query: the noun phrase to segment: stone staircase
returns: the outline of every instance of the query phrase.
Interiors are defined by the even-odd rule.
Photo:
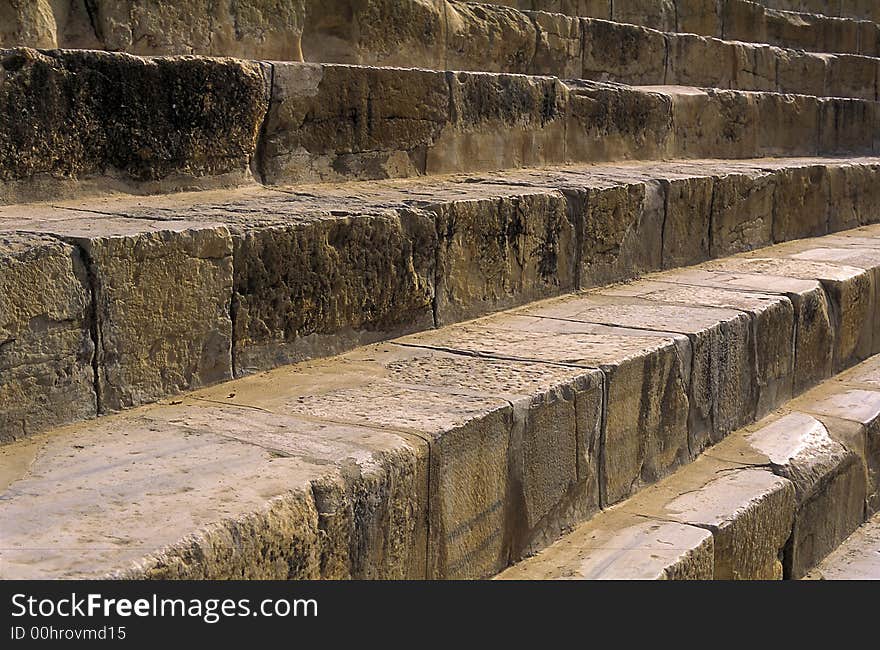
[[[878,34],[872,3],[709,0],[466,3],[449,0],[240,1],[186,9],[156,0],[0,3],[0,193],[0,578],[272,578],[735,579],[876,577],[876,517],[880,502],[880,126]]]

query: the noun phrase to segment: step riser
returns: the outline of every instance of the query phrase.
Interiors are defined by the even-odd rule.
[[[95,231],[95,215],[72,209],[0,210],[5,233],[51,232],[53,240],[23,234],[25,252],[4,251],[2,276],[10,320],[4,326],[2,358],[17,376],[4,384],[2,440],[8,440],[92,415],[135,406],[183,391],[301,360],[339,353],[363,344],[455,322],[556,295],[768,245],[772,242],[856,227],[877,218],[880,197],[876,196],[878,166],[870,164],[799,165],[734,168],[719,176],[672,175],[665,180],[627,181],[628,169],[608,169],[622,180],[600,180],[574,171],[508,178],[519,186],[450,183],[435,187],[416,204],[404,205],[416,188],[388,186],[374,198],[340,212],[332,192],[317,205],[299,207],[288,194],[234,202],[234,210],[223,206],[223,201],[143,208],[113,201],[100,205],[103,232]],[[839,345],[834,359],[815,355],[797,364],[793,384],[801,391],[872,347],[847,340]],[[805,348],[822,349],[833,316],[858,313],[847,304],[835,312],[816,289],[794,297],[799,314],[818,309],[823,318],[803,327]],[[790,393],[790,387],[770,379],[761,400]],[[88,396],[77,411],[69,409],[68,395]],[[833,282],[826,289],[840,302],[850,298]],[[57,276],[42,270],[46,264],[59,268]],[[845,323],[848,332],[859,331],[856,323]]]
[[[2,56],[5,77],[0,88],[2,112],[14,117],[0,126],[0,142],[9,142],[0,163],[3,203],[116,190],[145,193],[234,185],[257,180],[270,184],[377,179],[606,160],[710,157],[745,158],[771,155],[872,154],[877,148],[878,103],[850,99],[733,92],[658,92],[588,83],[570,87],[550,78],[301,64],[263,64],[212,60],[138,59],[124,55],[67,52],[50,57],[30,51],[11,51]],[[106,116],[107,106],[131,106],[124,115]],[[126,84],[105,84],[106,78],[126,78]]]

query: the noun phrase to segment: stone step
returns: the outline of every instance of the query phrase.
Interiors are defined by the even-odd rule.
[[[846,97],[876,100],[879,59],[851,54],[822,54],[685,33],[665,32],[630,24],[541,12],[523,12],[501,6],[451,2],[434,10],[438,13],[430,19],[420,16],[419,24],[427,23],[430,36],[410,27],[415,15],[428,8],[414,0],[403,0],[403,7],[414,5],[420,9],[401,10],[399,2],[360,8],[348,31],[342,32],[335,17],[339,9],[329,4],[304,33],[304,53],[307,61],[546,75],[643,85],[675,85]]]
[[[19,438],[62,424],[151,402],[167,396],[282,365],[343,352],[354,347],[460,321],[535,301],[798,238],[827,234],[876,222],[880,213],[880,159],[856,158],[643,163],[545,168],[476,176],[184,193],[146,199],[127,196],[0,207],[0,285],[5,305],[0,317],[0,442]],[[833,251],[825,262],[796,260],[778,272],[791,279],[775,281],[810,319],[800,327],[812,350],[826,350],[828,355],[799,361],[796,382],[799,391],[873,349],[873,342],[855,335],[864,314],[849,304],[880,279],[863,277],[874,261],[866,256],[836,259]],[[769,283],[743,269],[734,279],[715,273],[712,280],[766,293]],[[785,386],[768,390],[762,405],[792,391]],[[827,346],[836,330],[843,332],[834,350]],[[825,291],[841,305],[827,302]]]
[[[811,401],[812,420],[792,439],[792,417],[773,420],[745,445],[735,431],[778,409],[797,392],[866,357],[857,332],[876,332],[872,253],[880,250],[880,230],[870,226],[802,242],[816,251],[853,252],[850,264],[802,262],[785,246],[690,269],[666,271],[635,282],[565,297],[226,383],[176,399],[0,446],[0,574],[4,578],[68,577],[237,578],[482,578],[555,541],[562,532],[659,481],[655,489],[639,493],[651,509],[619,512],[636,517],[648,512],[671,522],[680,548],[693,548],[693,562],[669,574],[767,578],[800,574],[858,526],[877,494],[876,431],[880,409],[846,407],[853,390],[870,393],[877,381],[877,357],[817,389],[829,404]],[[775,275],[748,273],[743,264],[780,263]],[[636,529],[624,541],[634,544],[658,531]]]
[[[880,22],[880,9],[874,0],[754,0],[759,4],[775,9],[802,12],[808,12],[832,16],[842,17]]]
[[[665,32],[688,33],[734,41],[761,43],[787,48],[816,52],[859,54],[877,57],[880,43],[880,26],[869,20],[845,17],[834,17],[822,14],[780,10],[752,0],[617,0],[613,3],[609,0],[496,0],[490,4],[509,6],[524,11],[540,11],[578,17],[594,18],[637,25]]]
[[[880,580],[880,515],[877,515],[856,532],[838,549],[827,558],[813,571],[806,577],[810,579],[839,580]]]
[[[423,57],[429,52],[438,57],[472,48],[472,59],[479,50],[476,42],[501,34],[508,43],[489,40],[492,55],[503,55],[493,64],[500,65],[505,57],[502,50],[533,36],[527,44],[533,48],[539,34],[554,41],[577,27],[559,31],[558,26],[570,22],[497,10],[497,6],[639,25],[671,34],[682,33],[817,52],[877,56],[880,31],[876,22],[773,10],[749,0],[602,0],[586,2],[507,0],[483,4],[444,0],[287,0],[269,5],[259,0],[238,0],[234,3],[182,8],[178,3],[137,0],[91,0],[89,9],[84,0],[73,0],[63,3],[41,0],[19,3],[3,0],[4,22],[0,29],[0,47],[73,48],[96,49],[144,55],[203,55],[293,61],[305,60],[393,65],[392,59],[414,66],[407,56]],[[533,55],[523,46],[519,62]],[[357,60],[351,59],[353,48],[362,50]]]
[[[553,579],[596,580],[631,579],[752,579],[826,577],[830,579],[880,577],[873,523],[846,539],[878,510],[880,447],[880,357],[876,356],[793,400],[761,422],[735,432],[665,480],[613,508],[605,510],[546,549],[503,572],[498,578],[510,580]],[[840,251],[853,245],[842,242]]]
[[[10,117],[0,122],[0,204],[120,191],[154,193],[260,183],[271,185],[312,182],[378,179],[610,160],[688,158],[749,158],[776,155],[872,155],[878,147],[878,102],[853,99],[681,87],[634,87],[596,82],[564,82],[548,77],[292,63],[266,63],[204,58],[143,58],[99,52],[12,50],[0,55],[0,114]]]

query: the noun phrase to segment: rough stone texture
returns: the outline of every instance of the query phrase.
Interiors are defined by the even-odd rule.
[[[306,0],[287,0],[280,2],[265,0],[236,0],[220,3],[209,0],[196,0],[185,5],[173,2],[149,0],[89,0],[89,14],[98,37],[105,49],[143,55],[172,55],[191,54],[277,60],[302,60],[301,41]]]
[[[746,465],[769,466],[774,473],[791,481],[794,486],[797,506],[792,532],[784,556],[784,574],[787,579],[800,579],[829,553],[839,546],[864,520],[865,474],[859,457],[832,438],[822,423],[810,416],[800,413],[792,413],[773,420],[762,422],[743,434],[733,436],[708,452],[714,457]]]
[[[824,290],[818,281],[799,280],[777,276],[740,273],[726,273],[709,270],[710,264],[702,268],[678,271],[668,275],[669,281],[678,284],[762,292],[784,295],[791,301],[795,311],[796,333],[793,393],[798,394],[832,375],[834,349],[828,342],[835,340],[830,305]]]
[[[692,456],[737,428],[753,420],[756,407],[756,367],[750,360],[755,357],[749,316],[738,310],[690,305],[659,304],[648,300],[613,296],[614,289],[566,299],[526,311],[530,314],[579,322],[631,328],[659,333],[670,332],[687,336],[690,342],[686,364],[690,366],[688,448]]]
[[[460,351],[485,357],[559,363],[588,368],[601,368],[605,376],[605,430],[602,445],[605,451],[600,459],[603,505],[620,501],[643,485],[654,482],[686,461],[688,454],[688,392],[690,377],[688,342],[681,336],[570,322],[557,319],[534,308],[529,308],[531,316],[503,315],[405,338],[405,343]]]
[[[776,176],[768,173],[755,172],[747,174],[730,174],[715,178],[713,188],[709,239],[710,257],[717,257],[755,249],[772,241],[772,229],[776,217],[774,199],[776,188]]]
[[[865,327],[871,332],[874,313],[874,291],[871,275],[864,270],[853,267],[801,260],[782,259],[770,256],[773,249],[765,254],[753,252],[754,257],[736,257],[706,264],[707,269],[731,273],[779,276],[808,280],[819,280],[828,296],[829,303],[834,320],[834,368],[839,371],[871,355],[871,337],[864,335]]]
[[[416,436],[430,444],[428,575],[433,578],[480,578],[494,574],[546,536],[553,539],[563,528],[590,515],[598,506],[597,460],[602,398],[601,376],[596,371],[500,361],[489,362],[462,356],[388,345],[369,347],[332,360],[266,373],[203,393],[206,399],[310,419],[392,430]]]
[[[565,154],[568,95],[567,87],[555,78],[464,73],[449,73],[447,78],[450,95],[448,102],[451,118],[433,146],[428,149],[425,169],[428,174],[525,167],[565,162]]]
[[[53,238],[36,235],[0,233],[0,375],[0,443],[6,443],[57,425],[92,417],[97,413],[94,386],[91,296],[86,267],[76,249]]]
[[[680,88],[671,88],[663,90],[670,95],[673,101],[675,149],[678,154],[684,157],[711,157],[717,155],[734,158],[754,156],[758,150],[758,107],[756,95],[711,89],[707,90]]]
[[[438,324],[446,324],[555,295],[575,289],[577,274],[576,227],[568,218],[566,202],[561,194],[549,192],[494,200],[453,201],[437,208],[437,230],[440,238],[437,262],[437,298],[436,309]]]
[[[25,46],[37,48],[53,48],[58,46],[57,27],[52,4],[49,0],[1,0],[0,5],[0,47]]]
[[[624,511],[700,527],[712,532],[714,539],[714,577],[723,580],[777,580],[783,577],[782,554],[792,529],[796,504],[795,489],[792,483],[765,470],[753,469],[718,461],[708,457],[700,459],[654,488],[648,490],[622,507]]]
[[[303,35],[303,54],[306,61],[411,67],[416,63],[424,61],[445,62],[447,47],[447,21],[445,0],[418,0],[402,2],[398,0],[308,0]]]
[[[756,416],[761,417],[791,399],[794,372],[795,328],[794,308],[789,298],[756,292],[727,290],[689,284],[687,274],[673,271],[659,276],[657,280],[643,280],[602,291],[605,295],[630,297],[677,306],[693,305],[740,310],[748,314],[751,321],[751,341],[754,347],[749,356],[749,363],[753,365],[757,393]],[[676,278],[681,275],[681,283],[676,283]]]
[[[711,580],[714,575],[714,559],[713,536],[709,531],[695,527],[668,522],[653,521],[611,510],[598,515],[534,557],[525,560],[500,574],[496,579],[505,580]]]
[[[533,74],[550,74],[567,79],[577,79],[583,77],[582,47],[583,43],[583,25],[579,19],[562,15],[543,12],[529,14],[537,30],[537,44],[529,72]]]
[[[275,63],[272,102],[265,126],[265,134],[260,166],[263,180],[269,183],[400,177],[413,176],[425,171],[425,151],[449,120],[449,91],[445,75],[437,72],[309,64],[287,64]]]
[[[478,70],[490,72],[528,73],[535,52],[538,32],[531,19],[522,12],[489,4],[472,4],[460,2],[449,2],[446,6],[447,39],[446,70]],[[426,62],[428,67],[438,67],[435,62]],[[543,70],[544,75],[550,71]]]
[[[876,516],[854,534],[838,549],[806,577],[810,579],[839,580],[875,580],[880,579],[880,516]]]
[[[178,406],[153,407],[54,435],[0,448],[0,487],[5,497],[1,508],[2,578],[70,578],[231,579],[403,578],[424,576],[427,505],[427,450],[425,444],[404,435],[358,427],[320,423],[227,405],[210,405],[196,397]],[[56,490],[60,480],[66,488],[62,494]]]
[[[815,415],[823,421],[832,436],[857,454],[862,459],[867,477],[867,494],[866,501],[868,514],[880,511],[880,425],[880,393],[854,388],[848,390],[846,386],[831,386],[820,388],[802,397],[794,403],[794,407]]]
[[[319,356],[342,352],[348,348],[434,325],[432,306],[434,295],[436,234],[432,217],[416,212],[388,212],[342,216],[321,215],[237,226],[233,235],[235,266],[234,283],[235,373],[243,374]]]
[[[256,149],[258,130],[267,106],[267,83],[260,65],[255,63],[193,58],[146,59],[116,54],[68,51],[43,53],[23,49],[0,51],[0,114],[12,117],[0,125],[0,184],[4,189],[4,202],[50,195],[98,178],[95,183],[105,188],[176,189],[222,183],[241,182],[250,177],[249,166]]]
[[[663,158],[678,150],[673,148],[673,106],[671,98],[665,94],[611,84],[567,81],[570,90],[569,107],[569,119],[566,140],[566,157],[569,162],[591,160],[598,161],[655,158]]]
[[[599,81],[614,81],[636,85],[662,85],[665,79],[666,41],[662,33],[629,25],[606,21],[585,19],[581,22],[584,35],[583,60],[583,78]]]

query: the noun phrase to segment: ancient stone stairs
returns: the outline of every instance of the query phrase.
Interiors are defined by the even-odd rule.
[[[877,507],[876,372],[878,229],[871,226],[662,273],[367,347],[333,358],[293,365],[110,417],[26,438],[0,448],[4,493],[0,508],[3,577],[324,577],[486,578],[595,514],[598,525],[619,513],[665,518],[685,527],[699,568],[667,570],[672,576],[761,577],[802,576]],[[785,416],[789,411],[806,415],[779,419],[746,439],[736,431],[768,413]],[[791,398],[825,378],[819,388],[790,403]],[[830,381],[832,375],[863,359],[868,361]]]
[[[20,19],[0,35],[0,45],[66,45],[152,54],[229,54],[255,60],[14,49],[0,51],[0,329],[0,540],[2,577],[490,577],[580,524],[659,516],[692,552],[659,567],[637,553],[627,561],[671,577],[802,577],[876,508],[876,452],[870,406],[793,406],[791,400],[818,385],[834,394],[834,377],[880,352],[880,257],[877,189],[878,64],[871,21],[788,15],[743,2],[650,3],[615,1],[613,14],[591,18],[605,3],[550,3],[540,11],[445,1],[232,3],[201,21],[184,20],[175,5],[91,2],[85,16],[33,3],[48,32]],[[679,484],[707,496],[667,518]],[[657,542],[654,531],[635,526],[626,543]],[[763,417],[769,433],[741,431]],[[786,407],[808,414],[786,420]],[[671,8],[674,23],[655,22]]]

